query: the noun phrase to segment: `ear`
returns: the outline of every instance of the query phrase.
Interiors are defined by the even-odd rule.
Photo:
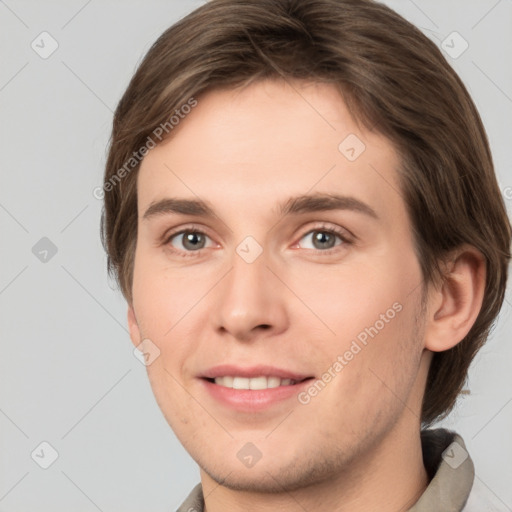
[[[131,340],[136,348],[141,342],[140,330],[136,319],[134,310],[132,304],[129,304],[127,314],[128,323],[130,335]]]
[[[486,266],[484,257],[477,249],[471,246],[462,246],[444,262],[445,269],[441,284],[429,291],[426,322],[425,327],[425,348],[434,352],[444,351],[453,347],[463,340],[475,322],[482,305],[486,280]]]

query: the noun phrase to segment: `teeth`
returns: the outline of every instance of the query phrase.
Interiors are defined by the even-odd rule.
[[[267,378],[265,377],[257,377],[255,378],[247,379],[249,382],[249,388],[252,390],[258,390],[267,389],[268,385],[267,384]]]
[[[215,377],[215,384],[233,389],[248,390],[261,390],[283,386],[292,385],[296,383],[296,381],[289,379],[282,379],[278,377],[270,376],[272,377],[261,376],[250,378],[231,376]]]
[[[267,387],[269,388],[273,388],[278,387],[281,383],[281,379],[277,377],[268,377],[267,380]]]
[[[233,383],[232,385],[233,389],[250,389],[250,379],[248,378],[238,377],[234,377]]]

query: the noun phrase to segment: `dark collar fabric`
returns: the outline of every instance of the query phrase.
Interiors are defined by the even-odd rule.
[[[424,464],[430,480],[428,487],[419,499],[407,512],[481,512],[465,507],[472,488],[474,477],[474,466],[461,437],[455,433],[444,429],[422,430],[421,437]],[[204,500],[201,484],[197,484],[176,512],[204,512]]]

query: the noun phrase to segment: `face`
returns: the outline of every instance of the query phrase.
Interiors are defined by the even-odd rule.
[[[423,348],[417,322],[422,287],[420,267],[415,256],[411,228],[398,182],[398,157],[390,143],[380,135],[363,130],[353,120],[333,85],[318,83],[263,81],[243,89],[208,92],[174,131],[171,139],[150,151],[141,164],[138,180],[138,235],[134,265],[133,302],[128,315],[132,341],[137,346],[143,339],[150,356],[147,372],[157,401],[173,431],[207,476],[233,489],[259,490],[292,489],[331,478],[358,461],[368,461],[387,440],[419,428],[419,410],[425,375],[420,371]]]

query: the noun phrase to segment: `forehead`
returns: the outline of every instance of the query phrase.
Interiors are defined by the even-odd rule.
[[[222,205],[231,204],[246,210],[271,207],[275,201],[282,202],[286,196],[304,194],[309,191],[349,193],[383,208],[393,208],[393,202],[400,202],[397,168],[399,163],[398,157],[390,142],[382,136],[364,129],[352,118],[337,88],[333,84],[277,81],[258,81],[245,88],[217,90],[211,91],[197,98],[197,105],[173,130],[170,138],[150,151],[141,164],[138,178],[139,216],[152,201],[168,196],[194,197],[199,196],[216,200]]]

